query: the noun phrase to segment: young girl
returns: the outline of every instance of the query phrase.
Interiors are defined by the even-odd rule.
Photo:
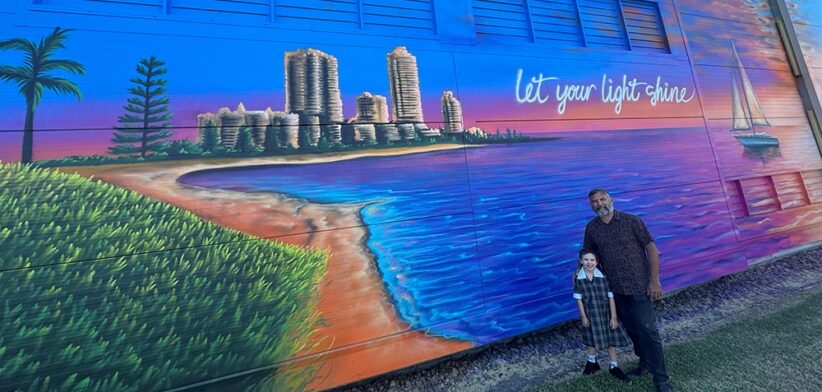
[[[624,382],[630,381],[617,364],[616,347],[629,346],[629,340],[618,320],[613,295],[609,288],[606,278],[597,267],[597,256],[592,250],[582,249],[579,254],[579,265],[574,276],[574,292],[573,296],[577,301],[583,327],[583,341],[587,348],[587,360],[583,374],[588,375],[601,369],[596,358],[598,349],[607,348],[610,360],[609,373],[616,378]]]

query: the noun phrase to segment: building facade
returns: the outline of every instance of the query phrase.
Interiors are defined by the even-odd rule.
[[[618,208],[644,218],[660,250],[662,286],[667,293],[741,271],[778,255],[818,244],[822,239],[822,156],[820,152],[820,0],[476,0],[352,1],[13,0],[0,13],[0,217],[0,297],[6,301],[0,355],[0,384],[6,389],[162,390],[192,388],[321,390],[351,383],[578,318],[570,283],[586,222],[593,218],[585,197],[591,188],[609,188]],[[26,57],[41,49],[55,62],[37,68]],[[19,86],[35,85],[26,68],[39,73],[41,96]]]

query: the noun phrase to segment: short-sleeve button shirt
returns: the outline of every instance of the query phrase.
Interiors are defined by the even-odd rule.
[[[645,224],[638,216],[614,210],[614,215],[610,222],[606,224],[598,217],[591,220],[586,227],[584,239],[584,248],[594,250],[600,257],[600,266],[607,277],[612,291],[619,294],[629,295],[646,294],[650,278],[650,268],[645,251],[645,246],[654,241]]]

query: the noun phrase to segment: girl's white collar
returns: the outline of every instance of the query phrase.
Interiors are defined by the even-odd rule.
[[[582,267],[577,275],[577,279],[587,279],[587,278],[584,267],[583,268]],[[593,277],[597,277],[604,278],[604,276],[600,271],[598,268],[595,268],[593,273]]]

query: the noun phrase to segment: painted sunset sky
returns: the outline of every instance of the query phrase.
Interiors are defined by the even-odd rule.
[[[149,39],[145,35],[103,33],[79,30],[70,33],[65,49],[57,50],[55,57],[76,60],[86,67],[86,76],[64,75],[76,82],[83,94],[83,101],[46,91],[35,115],[34,158],[40,160],[72,155],[106,154],[118,116],[122,114],[137,61],[154,55],[166,63],[170,108],[174,115],[175,138],[196,138],[196,114],[216,111],[223,106],[235,109],[241,101],[248,110],[284,110],[284,52],[312,47],[337,57],[345,118],[355,115],[355,98],[364,91],[388,96],[386,54],[396,46],[405,45],[417,59],[425,120],[432,127],[441,127],[440,97],[443,91],[452,90],[462,103],[466,127],[477,126],[491,132],[508,127],[527,133],[537,132],[669,128],[701,125],[703,112],[687,57],[665,55],[638,62],[636,56],[627,61],[625,52],[590,51],[580,54],[562,51],[539,58],[499,54],[444,52],[440,48],[411,42],[381,47],[350,46],[165,36],[165,40]],[[709,11],[683,5],[683,25],[697,71],[701,65],[727,66],[730,62],[728,40],[734,39],[747,68],[762,70],[749,74],[758,90],[767,93],[769,86],[783,84],[787,76],[781,48],[762,48],[761,40],[749,38],[774,33],[758,24],[743,23],[718,32],[710,20],[688,13]],[[24,100],[12,83],[0,83],[0,128],[5,135],[0,142],[0,161],[19,160],[24,114]],[[620,108],[606,90],[622,84],[622,79],[638,81],[636,102],[625,99]],[[660,86],[680,90],[681,102],[651,103],[651,94],[642,89],[656,85],[658,77]],[[587,100],[568,101],[562,114],[557,94],[586,86],[594,86]],[[36,41],[50,30],[17,29],[0,32],[0,39],[22,37]],[[700,83],[704,98],[729,96],[729,83]],[[757,12],[757,8],[727,10],[720,4],[711,4],[710,13],[722,14],[735,13],[742,20]],[[15,65],[22,63],[18,52],[0,52],[0,64]],[[727,68],[717,68],[719,80],[731,78]],[[545,78],[538,95],[535,80]],[[760,93],[765,107],[769,104],[767,94]]]

